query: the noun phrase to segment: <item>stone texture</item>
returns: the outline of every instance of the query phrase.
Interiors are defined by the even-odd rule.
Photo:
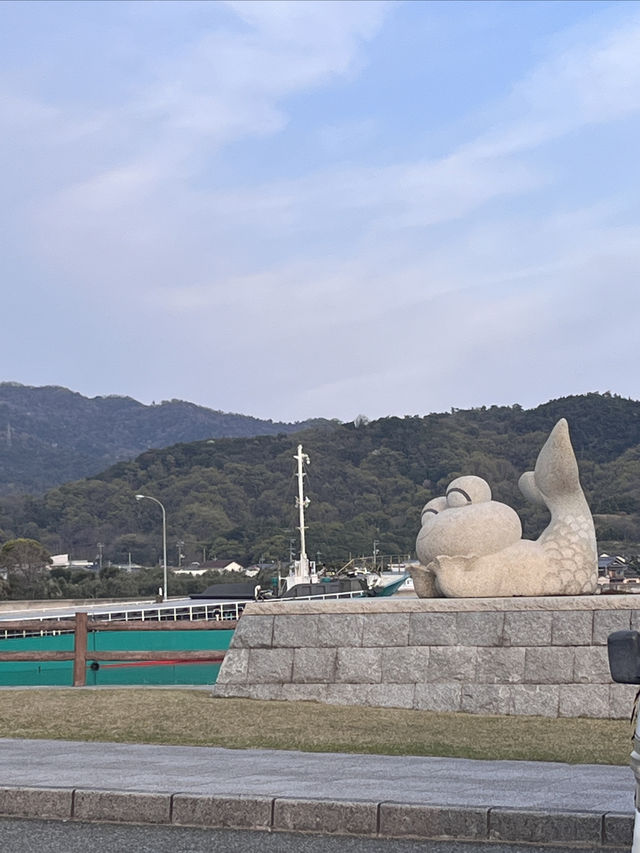
[[[318,624],[317,617],[313,615],[297,615],[279,615],[274,618],[273,635],[273,647],[291,647],[295,648],[306,647],[316,647],[320,645],[318,635]]]
[[[250,604],[256,615],[272,616],[274,648],[230,648],[213,691],[213,696],[315,701],[336,704],[376,705],[438,711],[464,711],[470,713],[508,713],[537,716],[585,716],[623,719],[628,717],[636,688],[611,683],[605,644],[609,631],[629,623],[640,611],[637,597],[623,596],[417,600],[409,598],[359,601],[293,602],[278,606],[276,614],[262,612],[263,603]],[[410,645],[363,645],[363,641],[396,643],[400,637]],[[261,631],[244,633],[261,644]],[[462,645],[463,636],[477,644]],[[594,634],[601,643],[591,645]]]
[[[367,647],[386,647],[407,646],[409,635],[409,614],[398,614],[394,616],[387,614],[372,614],[364,622],[362,640],[362,646]]]
[[[559,717],[583,717],[606,718],[609,712],[609,685],[586,685],[567,684],[559,686]]]
[[[100,821],[102,820],[117,823],[137,823],[168,824],[171,819],[171,794],[112,791],[94,790],[76,790],[74,797],[74,811],[73,815],[76,820]]]
[[[436,582],[436,576],[434,572],[421,565],[414,565],[409,568],[409,573],[413,581],[415,593],[420,598],[435,598],[440,597]]]
[[[525,497],[535,503],[546,507],[551,515],[551,521],[536,541],[521,539],[522,529],[519,517],[511,507],[492,499],[489,485],[479,476],[458,477],[448,485],[445,495],[434,498],[422,510],[420,530],[416,542],[416,553],[421,565],[435,575],[437,592],[447,597],[576,595],[594,593],[597,587],[597,549],[593,520],[580,484],[578,468],[565,419],[559,419],[539,452],[534,470],[523,474],[518,484]]]
[[[637,685],[609,684],[609,710],[608,717],[615,719],[630,719],[634,701],[637,690]]]
[[[234,633],[232,643],[233,648],[271,648],[273,640],[274,617],[267,615],[259,615],[240,619]]]
[[[586,611],[569,612],[561,611],[553,614],[551,640],[551,645],[570,646],[583,646],[591,644],[593,632],[593,613]]]
[[[249,660],[247,668],[247,682],[260,683],[283,683],[292,681],[293,665],[293,649],[286,649],[251,649],[249,653]]]
[[[630,630],[631,620],[631,611],[614,611],[598,610],[593,612],[593,627],[592,644],[606,645],[609,634],[621,630]]]
[[[504,612],[503,646],[543,646],[551,644],[551,628],[554,615],[550,612],[530,611],[532,612]]]
[[[428,681],[430,651],[429,647],[412,646],[404,648],[382,649],[382,674],[381,681],[389,683],[420,683]]]
[[[277,701],[283,699],[283,695],[284,685],[273,683],[247,683],[243,684],[231,683],[222,683],[216,682],[212,688],[212,694],[213,698],[246,698],[270,701]]]
[[[364,621],[363,615],[358,613],[346,613],[336,612],[327,614],[325,609],[324,614],[320,614],[317,619],[318,633],[318,643],[320,647],[340,647],[346,642],[351,646],[357,647],[363,645],[362,640]],[[336,602],[337,605],[345,602]]]
[[[333,648],[296,648],[293,653],[293,672],[292,679],[294,683],[327,683],[336,680],[336,660],[340,650]]]
[[[573,649],[562,647],[538,647],[534,648],[527,648],[525,654],[525,661],[524,682],[537,684],[556,683],[571,683],[573,675]]]
[[[362,706],[368,704],[366,691],[367,685],[361,684],[328,684],[326,690],[326,704]]]
[[[504,684],[523,682],[525,667],[525,648],[495,648],[487,647],[476,649],[476,681],[480,683]]]
[[[462,686],[460,710],[467,713],[482,714],[509,715],[513,713],[513,691],[510,685],[466,684]]]
[[[306,701],[325,702],[327,693],[327,684],[283,684],[281,691],[281,699],[287,701]]]
[[[429,669],[429,681],[434,682],[471,681],[475,680],[476,658],[476,649],[471,647],[452,646],[450,647],[433,647],[430,654]]]
[[[503,638],[504,614],[499,612],[491,613],[471,613],[459,612],[457,616],[456,624],[457,634],[457,641],[460,645],[471,646],[502,646]]]
[[[421,599],[409,597],[367,598],[333,601],[286,601],[286,614],[309,615],[319,615],[332,619],[337,615],[368,615],[372,613],[387,613],[434,614],[468,612],[484,612],[583,611],[630,612],[638,609],[640,603],[634,594],[608,596],[592,595],[558,596],[543,596],[491,597],[455,599]],[[246,606],[242,618],[248,615],[283,615],[283,602],[249,602]]]
[[[414,701],[414,707],[418,710],[424,710],[438,712],[455,712],[460,710],[462,686],[460,683],[417,684],[415,688]]]
[[[343,648],[337,650],[336,676],[334,680],[338,683],[380,683],[382,676],[382,648],[361,648],[357,649]]]
[[[418,646],[449,645],[458,643],[457,624],[457,613],[439,613],[427,612],[425,613],[412,613],[410,619],[409,644]]]
[[[415,684],[373,684],[366,687],[365,700],[366,705],[374,707],[392,707],[410,709],[414,707]]]
[[[611,683],[611,678],[608,661],[607,646],[590,646],[588,647],[577,647],[574,651],[574,670],[573,681],[576,683],[588,684],[601,683],[607,684]]]
[[[552,717],[557,717],[559,708],[559,686],[550,684],[544,685],[520,684],[512,687],[513,707],[513,713],[517,715]]]
[[[396,707],[409,709],[414,707],[414,698],[415,686],[402,684],[328,684],[326,688],[326,696],[325,700],[327,704],[381,707]]]
[[[494,588],[485,582],[489,579],[472,570],[475,560],[490,557],[495,559],[506,547],[514,545],[520,541],[522,529],[519,517],[511,507],[491,500],[488,484],[479,477],[462,477],[452,482],[447,489],[447,496],[435,500],[442,502],[434,513],[422,511],[422,525],[416,544],[416,552],[421,565],[435,572],[438,590],[447,597],[482,595],[482,581],[487,595],[497,594]],[[469,559],[470,570],[460,572],[466,575],[454,591],[450,590],[451,580],[439,561],[443,557]],[[479,485],[484,494],[471,497],[474,487]]]
[[[492,808],[489,813],[489,838],[496,841],[524,842],[541,844],[580,843],[587,845],[599,845],[601,841],[601,815],[590,812],[555,812],[498,808]]]
[[[230,648],[226,653],[218,676],[217,683],[242,683],[247,681],[247,671],[249,659],[249,650]]]
[[[373,802],[340,802],[320,800],[296,799],[276,799],[273,812],[273,829],[294,832],[315,832],[327,835],[375,835],[377,831],[378,811],[378,804]]]
[[[7,816],[18,816],[65,819],[71,818],[72,812],[73,791],[69,789],[45,788],[22,788],[0,787],[0,815]]]
[[[456,807],[433,805],[380,803],[379,836],[396,838],[409,837],[430,839],[447,838],[485,840],[488,836],[488,808]]]
[[[602,840],[604,845],[610,846],[630,848],[633,840],[633,833],[634,817],[628,814],[611,812],[604,815],[603,824],[603,835]]]
[[[218,796],[183,794],[175,794],[173,800],[172,823],[184,825],[242,829],[267,829],[271,827],[273,799],[268,797],[248,796]]]

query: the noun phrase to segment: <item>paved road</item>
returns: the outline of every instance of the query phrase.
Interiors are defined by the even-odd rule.
[[[274,797],[308,797],[317,799],[387,801],[411,803],[633,813],[634,780],[630,768],[623,767],[513,761],[487,761],[428,757],[330,754],[264,750],[234,750],[218,748],[89,743],[42,740],[0,739],[0,784],[8,786],[45,786],[151,792],[265,796]]]
[[[362,838],[328,837],[296,834],[202,829],[176,827],[122,826],[109,824],[5,819],[0,818],[0,848],[3,853],[86,853],[90,850],[96,853],[123,853],[130,850],[139,853],[486,853],[487,846],[469,842],[393,840]],[[491,844],[492,853],[549,853],[549,847]],[[593,853],[593,848],[554,848],[554,853]],[[614,848],[609,848],[609,853],[615,853]]]
[[[73,827],[67,830],[71,844],[84,821],[128,825],[119,829],[137,837],[185,838],[186,849],[197,851],[191,836],[222,844],[222,851],[237,831],[273,830],[249,835],[259,850],[288,850],[282,833],[324,832],[327,836],[356,835],[362,838],[352,849],[364,853],[435,850],[433,844],[401,841],[388,842],[384,839],[435,839],[445,837],[483,842],[550,844],[562,849],[566,844],[620,847],[631,846],[634,780],[628,767],[396,756],[321,754],[282,751],[0,739],[0,814],[7,818],[54,818]],[[328,838],[314,848],[313,836],[295,836],[300,840],[290,849],[316,851],[348,850]],[[121,848],[106,839],[104,850],[132,849],[133,842]],[[10,838],[0,845],[2,853],[14,842]],[[41,853],[42,847],[34,841],[33,849]],[[4,823],[5,834],[10,833],[10,823]]]

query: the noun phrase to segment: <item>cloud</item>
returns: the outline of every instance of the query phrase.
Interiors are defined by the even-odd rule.
[[[632,13],[608,32],[597,31],[589,36],[588,41],[564,46],[563,50],[542,62],[524,79],[515,84],[506,103],[502,104],[502,110],[512,117],[510,121],[498,122],[497,128],[469,144],[469,150],[477,156],[495,158],[525,151],[592,124],[615,121],[637,113],[640,109],[640,16],[634,3]]]
[[[207,4],[122,4],[134,29],[135,73],[116,99],[57,99],[4,79],[9,98],[0,109],[7,132],[0,144],[16,167],[4,173],[5,195],[19,199],[18,207],[4,207],[13,251],[31,256],[62,300],[81,302],[116,331],[121,354],[111,353],[113,385],[93,392],[123,391],[146,399],[181,396],[214,406],[277,418],[400,413],[496,402],[531,402],[570,391],[581,375],[573,363],[584,356],[592,378],[604,376],[584,331],[614,317],[613,298],[624,299],[639,258],[636,210],[623,181],[593,196],[590,171],[579,164],[587,130],[626,121],[633,140],[640,97],[640,21],[636,9],[597,32],[571,34],[521,80],[512,81],[502,101],[484,107],[483,129],[470,138],[459,137],[436,158],[389,152],[358,158],[358,140],[383,139],[384,118],[372,105],[352,117],[326,111],[311,120],[325,158],[287,169],[299,104],[321,90],[330,94],[366,76],[372,45],[400,6],[377,2],[286,2]],[[141,35],[160,12],[177,30],[169,49],[139,56]],[[87,352],[84,370],[107,377],[98,351]],[[171,343],[140,355],[140,339]],[[616,363],[629,354],[629,341],[616,339]],[[638,306],[632,297],[622,322],[631,325]],[[427,13],[429,4],[407,5],[405,14]],[[596,162],[611,158],[605,145]]]

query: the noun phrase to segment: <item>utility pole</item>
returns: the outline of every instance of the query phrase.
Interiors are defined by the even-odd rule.
[[[99,569],[102,570],[103,564],[103,551],[104,545],[101,541],[97,543],[98,553],[99,565]]]

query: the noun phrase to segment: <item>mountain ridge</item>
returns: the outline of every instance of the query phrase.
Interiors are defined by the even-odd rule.
[[[323,419],[313,419],[296,423],[275,422],[245,415],[206,408],[187,401],[175,399],[147,405],[127,396],[113,395],[87,397],[62,385],[30,386],[14,382],[1,382],[0,387],[0,495],[41,493],[60,484],[96,474],[116,462],[134,458],[147,449],[165,447],[176,443],[223,437],[245,437],[294,432],[310,427],[330,427],[333,422]]]
[[[640,554],[640,402],[608,394],[591,393],[552,400],[528,411],[519,406],[497,406],[333,425],[332,429],[310,428],[296,434],[203,440],[147,450],[134,460],[119,462],[94,477],[64,484],[41,496],[0,500],[0,526],[6,539],[21,536],[39,539],[54,553],[70,552],[77,558],[93,558],[97,542],[103,543],[105,557],[119,563],[130,553],[135,562],[158,562],[158,512],[135,502],[136,492],[155,496],[166,505],[169,542],[182,541],[187,559],[200,559],[200,554],[236,559],[245,564],[263,557],[286,559],[291,541],[298,541],[294,460],[295,445],[300,441],[312,459],[305,482],[311,503],[307,517],[307,553],[337,564],[353,555],[371,553],[375,540],[380,553],[405,555],[413,550],[422,506],[433,497],[444,494],[449,481],[463,474],[477,474],[488,481],[495,499],[511,505],[521,515],[525,538],[536,538],[548,522],[548,514],[525,501],[516,486],[521,473],[532,468],[548,434],[560,417],[567,417],[585,494],[594,515],[600,547],[612,553]]]

